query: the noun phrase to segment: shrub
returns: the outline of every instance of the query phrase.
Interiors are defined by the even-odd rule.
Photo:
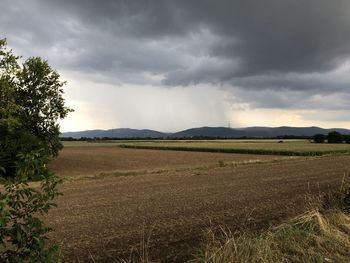
[[[350,142],[350,135],[343,135],[344,140],[348,145]]]
[[[47,161],[41,152],[34,151],[26,154],[19,154],[16,169],[16,178],[11,180],[3,180],[5,190],[0,193],[0,248],[1,262],[58,262],[60,259],[59,249],[57,245],[48,245],[46,235],[51,229],[45,226],[38,216],[48,213],[49,209],[56,205],[51,201],[60,194],[57,189],[57,185],[61,182],[61,179],[51,173],[46,169],[45,165]],[[27,179],[39,174],[41,178],[40,188],[30,187]]]
[[[315,143],[324,143],[326,139],[326,136],[322,134],[315,134],[312,138]]]
[[[338,132],[334,131],[333,131],[329,133],[328,133],[327,137],[328,143],[342,143],[343,141],[343,135]]]
[[[50,67],[47,62],[39,58],[30,58],[21,65],[18,64],[18,57],[6,48],[6,41],[0,39],[0,177],[1,181],[0,190],[0,262],[59,262],[59,251],[57,245],[49,245],[46,241],[46,236],[50,229],[44,225],[39,216],[48,213],[49,209],[54,206],[53,199],[60,194],[57,189],[60,179],[48,171],[47,166],[49,159],[57,155],[62,146],[58,138],[59,132],[58,120],[64,117],[72,110],[64,106],[63,92],[62,87],[65,83],[59,80],[59,74]],[[34,187],[30,181],[40,179],[40,187]]]

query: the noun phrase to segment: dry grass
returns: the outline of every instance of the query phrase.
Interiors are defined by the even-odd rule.
[[[332,262],[343,263],[350,262],[350,218],[349,214],[350,202],[350,192],[349,188],[342,188],[340,191],[326,197],[320,205],[301,215],[277,227],[272,228],[260,235],[255,235],[246,233],[236,236],[224,232],[225,239],[220,239],[216,238],[213,232],[209,232],[209,241],[202,254],[195,262],[215,263],[238,262],[266,263],[277,262],[285,263],[294,262]]]
[[[345,263],[350,261],[350,188],[342,186],[340,190],[334,193],[324,196],[323,199],[316,200],[311,196],[308,197],[313,199],[309,205],[313,204],[314,208],[276,227],[271,228],[262,234],[256,235],[245,233],[235,237],[229,232],[221,228],[221,233],[224,238],[217,238],[212,230],[207,233],[207,245],[200,257],[194,260],[188,261],[188,263],[258,263],[264,263],[321,262]],[[157,262],[150,259],[148,253],[149,236],[146,241],[143,233],[139,250],[132,251],[129,258],[118,262],[127,263],[148,263]]]

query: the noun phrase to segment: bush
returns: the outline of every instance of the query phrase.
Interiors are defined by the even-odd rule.
[[[334,131],[329,133],[328,133],[327,137],[328,143],[342,143],[343,141],[343,135],[338,132]]]
[[[65,83],[60,81],[58,73],[51,68],[48,63],[40,58],[30,58],[21,65],[17,64],[19,57],[15,56],[12,51],[6,49],[6,41],[0,39],[0,177],[2,185],[0,195],[0,262],[56,262],[60,261],[58,246],[46,244],[46,236],[50,229],[44,225],[39,216],[48,213],[49,209],[56,205],[51,201],[60,194],[57,189],[57,184],[62,183],[60,179],[48,171],[47,166],[49,159],[57,155],[62,146],[59,140],[59,131],[58,120],[64,118],[71,110],[64,106],[63,92],[62,87]],[[40,180],[40,187],[31,186],[31,180]]]
[[[45,226],[38,216],[46,214],[52,206],[57,206],[51,201],[60,194],[57,189],[57,185],[61,183],[61,179],[49,172],[45,167],[47,161],[41,152],[33,152],[26,154],[19,154],[16,170],[18,176],[13,180],[3,180],[4,186],[4,191],[0,193],[0,248],[1,262],[59,262],[60,258],[59,249],[57,245],[48,245],[46,241],[47,239],[46,235],[51,229]],[[41,178],[40,184],[40,188],[33,188],[29,186],[27,179],[39,174]]]
[[[322,134],[315,134],[312,138],[315,143],[324,143],[326,139],[326,136]]]
[[[345,143],[349,144],[350,142],[350,135],[343,135],[343,136]]]

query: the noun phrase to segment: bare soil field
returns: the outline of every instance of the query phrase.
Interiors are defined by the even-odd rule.
[[[242,229],[262,229],[308,209],[305,200],[306,194],[318,194],[339,187],[343,177],[350,174],[350,156],[323,157],[254,163],[236,166],[214,167],[206,169],[188,169],[180,171],[173,169],[167,171],[144,174],[140,173],[135,176],[108,176],[89,178],[82,178],[65,182],[61,187],[64,196],[58,198],[58,208],[52,210],[46,220],[55,230],[50,236],[53,240],[61,242],[65,258],[64,262],[116,262],[123,257],[128,258],[136,248],[142,254],[142,243],[148,244],[151,259],[155,259],[164,262],[182,262],[192,258],[202,244],[205,231],[209,228],[214,229],[220,226],[236,231]],[[143,163],[149,163],[150,156],[155,153],[154,162],[164,163],[166,152],[157,153],[152,150]],[[133,166],[123,153],[120,157],[120,165],[124,164],[127,169]],[[92,158],[86,153],[82,153],[79,158],[84,160],[81,166],[87,165]],[[74,152],[66,148],[57,162],[62,162],[69,153],[74,157]],[[108,164],[114,169],[119,169],[111,160],[101,166]],[[128,153],[134,158],[143,158],[137,157],[140,150]],[[119,149],[110,149],[118,155]],[[71,164],[70,170],[74,170],[74,164]],[[208,160],[218,154],[212,154]],[[107,149],[96,149],[103,152]],[[178,156],[180,152],[172,152]],[[227,158],[233,158],[228,153]]]
[[[103,146],[78,146],[76,147],[66,147],[60,152],[59,156],[50,163],[50,169],[59,175],[64,176],[82,176],[97,175],[104,172],[110,172],[146,171],[158,169],[181,168],[197,166],[204,166],[216,164],[220,162],[238,162],[264,160],[269,160],[281,158],[280,156],[270,156],[243,154],[210,153],[196,152],[179,152],[159,150],[128,149],[124,148]]]

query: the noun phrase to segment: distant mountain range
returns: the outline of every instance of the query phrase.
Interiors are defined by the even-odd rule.
[[[100,130],[92,130],[73,132],[65,132],[60,135],[60,137],[64,137],[81,138],[81,137],[92,138],[96,137],[101,138],[105,137],[116,138],[160,138],[168,136],[168,134],[152,130],[146,129],[138,129],[122,128],[118,128],[120,129]]]
[[[207,127],[193,128],[173,133],[167,133],[146,129],[133,129],[125,128],[105,130],[92,130],[73,132],[63,132],[60,137],[64,137],[81,138],[81,137],[92,138],[96,137],[101,138],[107,137],[112,138],[184,138],[203,137],[226,138],[240,138],[244,137],[255,138],[286,136],[312,136],[316,134],[327,134],[331,131],[337,131],[341,133],[350,135],[350,130],[341,128],[325,129],[318,127],[293,127],[284,126],[280,127],[256,127],[238,128],[216,127]]]

